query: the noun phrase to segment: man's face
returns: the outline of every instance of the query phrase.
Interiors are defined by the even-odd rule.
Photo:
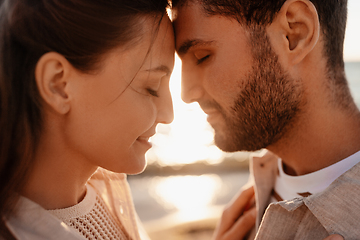
[[[190,3],[178,9],[176,21],[174,23],[176,38],[176,48],[182,61],[182,97],[184,101],[189,103],[195,101],[199,103],[204,112],[208,114],[208,121],[215,130],[215,144],[224,151],[238,151],[243,150],[252,151],[267,147],[277,141],[290,128],[295,116],[299,111],[302,98],[302,89],[299,81],[294,80],[283,71],[276,55],[272,50],[264,30],[259,27],[250,30],[242,26],[235,20],[217,15],[213,16],[205,15],[200,4]]]

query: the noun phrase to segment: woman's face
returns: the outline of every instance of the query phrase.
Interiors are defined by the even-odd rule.
[[[143,23],[143,34],[136,44],[114,50],[105,56],[101,70],[95,74],[78,73],[75,89],[76,93],[72,99],[72,105],[68,117],[65,131],[68,148],[76,155],[76,159],[82,159],[84,163],[102,167],[115,172],[122,172],[132,174],[141,172],[146,166],[145,153],[151,146],[148,139],[154,135],[158,123],[170,123],[173,118],[172,102],[169,87],[169,80],[174,64],[174,42],[173,29],[170,20],[165,16],[162,21],[157,35],[153,35],[158,23],[152,18],[145,19]]]

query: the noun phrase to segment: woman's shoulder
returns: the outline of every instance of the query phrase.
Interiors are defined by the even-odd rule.
[[[120,173],[114,173],[104,169],[99,168],[93,175],[87,183],[92,186],[105,203],[109,209],[120,221],[132,239],[140,239],[137,216],[132,199],[130,188],[127,182],[126,174]]]
[[[36,203],[25,197],[20,197],[19,201],[16,207],[16,213],[6,220],[6,225],[12,234],[18,239],[38,240],[45,239],[53,240],[62,238],[63,239],[80,240],[84,239],[76,232],[72,229],[68,227],[64,224],[57,218],[51,214],[46,210]]]

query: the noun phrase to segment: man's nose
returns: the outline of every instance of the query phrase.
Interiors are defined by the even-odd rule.
[[[204,92],[204,90],[202,84],[202,79],[201,75],[183,66],[182,68],[181,87],[181,96],[182,100],[186,103],[191,103],[197,101],[203,96]]]

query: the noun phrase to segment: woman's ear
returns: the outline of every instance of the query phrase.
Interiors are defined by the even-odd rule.
[[[287,64],[295,65],[303,60],[313,49],[319,41],[320,31],[320,25],[316,8],[310,0],[287,0],[282,7],[270,26],[268,27],[267,32],[271,42],[277,53],[283,57]]]
[[[67,87],[69,80],[70,72],[72,67],[70,63],[60,54],[55,52],[48,52],[41,57],[37,63],[35,70],[35,77],[38,89],[40,94],[42,98],[52,109],[61,114],[66,114],[70,109],[70,99],[67,91]]]

